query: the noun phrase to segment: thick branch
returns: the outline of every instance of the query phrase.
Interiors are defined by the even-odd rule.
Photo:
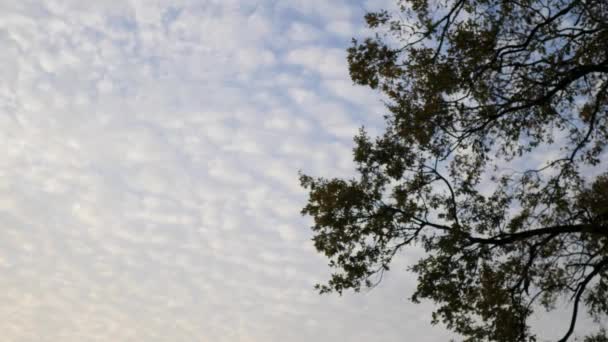
[[[537,236],[548,234],[582,233],[587,233],[604,236],[608,236],[608,230],[600,226],[597,226],[585,224],[580,224],[578,225],[565,225],[548,227],[514,233],[502,234],[489,238],[469,237],[469,239],[472,243],[487,244],[498,246],[504,245],[523,240]]]
[[[582,295],[585,289],[588,284],[597,274],[601,272],[604,266],[608,265],[608,258],[606,258],[594,266],[592,273],[591,271],[580,284],[579,284],[574,301],[574,305],[570,325],[568,330],[566,333],[558,342],[566,342],[573,332],[575,327],[578,314],[578,306]]]

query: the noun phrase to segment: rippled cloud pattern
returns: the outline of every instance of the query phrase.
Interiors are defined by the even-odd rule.
[[[391,1],[356,2],[307,0],[267,1],[206,0],[56,1],[0,1],[0,167],[0,330],[5,341],[401,341],[406,333],[417,341],[439,341],[446,336],[442,329],[429,327],[427,306],[412,306],[406,301],[415,281],[408,273],[396,271],[377,290],[355,296],[317,296],[312,287],[328,277],[327,261],[314,251],[307,228],[310,223],[298,214],[306,199],[298,184],[298,169],[313,174],[342,176],[351,174],[352,136],[362,124],[374,133],[382,129],[382,105],[377,94],[351,85],[344,54],[351,37],[365,33],[360,19],[365,10],[387,6]]]

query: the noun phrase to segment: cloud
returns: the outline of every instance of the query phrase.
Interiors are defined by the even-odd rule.
[[[297,65],[303,67],[312,72],[314,72],[324,79],[346,79],[348,76],[347,70],[345,66],[346,55],[344,49],[332,48],[323,48],[315,46],[309,46],[289,51],[285,59],[287,63]]]
[[[355,27],[349,20],[335,20],[328,23],[326,27],[327,31],[334,34],[348,39],[358,35],[357,29]]]
[[[348,112],[348,103],[320,89],[324,81],[346,78],[343,47],[329,44],[317,23],[334,15],[345,20],[354,12],[343,3],[289,8],[269,2],[247,7],[238,2],[158,1],[104,1],[85,6],[79,1],[34,3],[20,2],[3,5],[0,39],[3,48],[0,89],[0,139],[6,150],[0,161],[0,222],[0,265],[3,277],[0,287],[2,326],[6,340],[178,341],[211,340],[217,341],[304,340],[340,337],[358,340],[351,327],[361,324],[356,301],[319,298],[311,286],[325,276],[325,261],[310,248],[308,223],[298,215],[304,195],[298,185],[297,170],[349,172],[350,150],[343,141],[357,122]],[[383,341],[397,340],[398,331],[385,332],[381,323],[367,322],[369,331]],[[303,16],[301,23],[288,17],[296,12]],[[393,311],[382,309],[377,317],[389,317]],[[288,28],[288,39],[281,39],[282,29]]]
[[[320,0],[294,0],[287,2],[278,2],[276,6],[280,10],[289,9],[311,18],[323,20],[350,18],[356,10],[349,6],[347,2],[343,0],[338,0],[329,2]]]
[[[314,41],[320,39],[321,35],[321,31],[317,28],[309,24],[304,23],[300,22],[295,22],[290,25],[287,35],[289,39],[298,43]]]
[[[6,341],[308,341],[350,340],[401,341],[405,333],[419,341],[443,341],[448,334],[421,321],[419,310],[429,313],[430,308],[407,305],[403,284],[412,287],[411,275],[397,271],[378,289],[362,296],[318,297],[311,286],[327,278],[326,260],[314,251],[307,228],[310,223],[298,214],[306,198],[298,184],[298,169],[317,175],[351,175],[351,137],[361,125],[382,127],[382,119],[376,95],[350,84],[345,58],[348,31],[359,32],[364,5],[341,1],[265,1],[246,4],[241,1],[98,1],[85,3],[75,1],[4,2],[0,16],[0,141],[4,152],[0,160],[0,302],[1,330]]]

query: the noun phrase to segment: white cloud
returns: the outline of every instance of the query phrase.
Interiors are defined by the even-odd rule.
[[[327,80],[323,82],[323,86],[327,89],[334,95],[344,100],[360,106],[363,108],[372,108],[377,107],[380,102],[379,94],[361,86],[353,86],[353,81],[337,80]]]
[[[287,63],[301,66],[306,68],[311,71],[318,73],[323,79],[345,79],[349,76],[345,65],[346,55],[344,49],[330,48],[325,48],[314,46],[309,46],[290,51],[287,55],[285,59]]]
[[[326,27],[327,31],[336,35],[340,36],[344,38],[352,38],[358,36],[358,31],[355,27],[350,21],[346,20],[337,20],[329,22]]]
[[[290,1],[278,1],[275,6],[277,11],[285,11],[283,10],[293,11],[312,19],[316,19],[327,20],[328,18],[343,17],[349,17],[352,13],[352,9],[342,0],[331,1],[313,0],[308,1],[304,0],[294,0]]]
[[[337,176],[352,174],[351,137],[361,124],[381,126],[375,95],[349,84],[344,47],[333,44],[324,29],[342,35],[357,31],[363,6],[345,1],[197,1],[191,0],[73,1],[4,1],[0,6],[0,141],[3,148],[0,167],[0,325],[5,341],[335,341],[401,341],[405,334],[418,341],[443,341],[446,333],[427,324],[429,307],[407,305],[403,284],[412,287],[412,277],[396,270],[387,283],[369,294],[342,297],[316,296],[311,285],[327,278],[326,260],[313,251],[307,221],[298,214],[306,199],[298,184],[298,171]]]
[[[319,39],[321,35],[321,31],[315,27],[311,25],[305,23],[299,22],[295,22],[290,25],[287,35],[289,39],[298,43],[305,42],[309,42],[314,41]]]
[[[6,151],[0,161],[0,224],[0,264],[3,276],[0,293],[3,336],[8,340],[115,341],[188,341],[197,340],[234,341],[286,340],[299,341],[337,336],[357,340],[350,328],[360,320],[354,302],[317,298],[311,284],[325,275],[322,259],[302,244],[310,245],[307,224],[298,214],[304,198],[297,179],[297,170],[346,171],[340,160],[350,158],[332,137],[336,128],[353,124],[351,116],[336,113],[331,127],[325,127],[316,107],[334,101],[316,86],[318,81],[281,64],[292,42],[276,40],[282,27],[293,27],[291,40],[315,42],[320,30],[312,26],[296,26],[290,18],[273,24],[288,11],[269,3],[246,7],[239,2],[101,1],[85,6],[79,0],[30,5],[25,2],[4,3],[0,23],[0,44],[3,48],[0,89],[0,140]],[[313,67],[303,54],[294,61],[316,78],[343,78],[345,65],[341,48],[311,47],[321,63]],[[369,326],[384,341],[396,340],[399,332],[382,332],[373,322]],[[318,10],[309,11],[307,22],[317,22]],[[339,16],[349,15],[347,9],[329,6]],[[327,324],[329,315],[339,318],[336,324]],[[303,327],[303,317],[318,323]]]

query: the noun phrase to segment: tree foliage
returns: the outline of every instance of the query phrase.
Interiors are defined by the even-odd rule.
[[[302,213],[313,218],[315,248],[326,255],[334,272],[326,284],[318,285],[320,292],[355,290],[374,285],[399,251],[413,245],[422,246],[427,254],[410,268],[418,275],[418,286],[412,297],[414,302],[427,298],[438,304],[431,320],[441,322],[470,341],[536,341],[527,321],[534,309],[552,309],[558,300],[567,299],[572,320],[563,323],[563,342],[571,337],[580,311],[584,308],[598,320],[608,313],[608,173],[602,160],[608,141],[608,1],[598,0],[400,0],[398,11],[368,13],[364,18],[376,35],[353,43],[347,54],[352,81],[379,90],[386,99],[386,131],[374,139],[363,130],[355,137],[354,158],[357,174],[353,179],[301,177],[301,182],[310,194]],[[588,341],[603,340],[599,335],[589,337]]]

